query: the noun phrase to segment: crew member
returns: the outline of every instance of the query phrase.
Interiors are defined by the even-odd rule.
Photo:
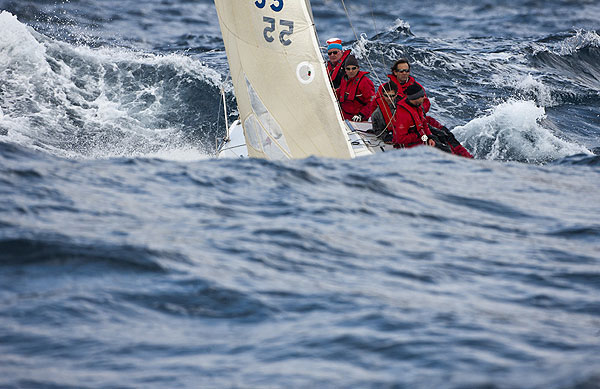
[[[351,50],[343,50],[341,38],[332,38],[327,41],[327,50],[328,56],[327,69],[329,76],[334,88],[335,89],[339,88],[342,79],[345,75],[344,62],[351,53]]]
[[[405,90],[405,98],[398,102],[394,119],[393,144],[398,148],[408,148],[423,145],[436,146],[435,137],[431,132],[425,115],[422,106],[425,99],[425,93],[422,87],[418,84],[414,84]]]
[[[411,69],[409,61],[405,58],[400,58],[402,59],[397,60],[391,68],[392,74],[388,74],[387,76],[390,80],[390,81],[395,83],[398,89],[398,95],[401,97],[406,94],[406,89],[412,85],[416,84],[422,87],[410,74]],[[426,94],[423,102],[422,107],[425,113],[429,111],[431,104]]]
[[[371,119],[374,133],[382,140],[387,143],[391,143],[393,138],[394,116],[396,109],[397,99],[397,88],[396,84],[390,81],[380,87],[375,100],[377,107],[371,116]]]
[[[432,117],[426,116],[423,110],[423,105],[426,97],[424,89],[417,82],[405,90],[406,97],[402,100],[398,102],[394,119],[393,143],[398,147],[412,147],[424,144],[435,147],[447,152],[469,158],[474,157],[463,147],[449,130]]]
[[[375,88],[373,83],[367,76],[368,72],[360,71],[359,65],[357,59],[351,54],[346,58],[344,70],[346,74],[341,81],[340,86],[337,90],[338,99],[345,119],[359,122],[368,120],[374,110],[374,106]]]

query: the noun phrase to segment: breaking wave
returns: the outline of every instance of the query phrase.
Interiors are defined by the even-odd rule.
[[[220,101],[222,74],[198,60],[183,54],[158,55],[118,48],[93,48],[54,40],[21,23],[9,12],[1,12],[0,23],[5,34],[0,38],[0,134],[2,139],[69,158],[154,157],[165,159],[192,160],[210,157],[214,153],[215,141],[224,127]],[[600,75],[593,64],[600,61],[598,33],[582,31],[554,36],[512,50],[489,52],[490,38],[472,39],[468,50],[460,50],[456,41],[416,37],[411,32],[408,23],[397,19],[385,32],[372,38],[362,36],[352,45],[355,53],[372,64],[372,79],[383,83],[391,62],[400,57],[408,57],[414,65],[416,78],[425,86],[432,101],[432,115],[449,127],[453,128],[477,158],[543,163],[581,153],[590,154],[586,148],[564,138],[562,131],[546,118],[546,109],[584,100],[600,100]],[[229,83],[227,99],[233,104],[234,99]],[[580,85],[573,85],[572,79],[580,81]]]
[[[20,23],[16,17],[7,12],[1,12],[0,19],[3,33],[0,42],[0,132],[11,141],[62,156],[74,158],[103,158],[119,156],[160,156],[165,158],[186,159],[204,158],[212,149],[217,130],[221,75],[193,58],[175,54],[163,56],[112,48],[92,49],[53,40]],[[206,120],[207,116],[215,120]]]
[[[509,101],[494,108],[489,114],[475,119],[463,126],[455,127],[454,132],[461,141],[479,158],[522,162],[539,164],[545,163],[576,154],[591,154],[591,152],[582,146],[567,141],[560,138],[547,128],[545,109],[530,101]]]

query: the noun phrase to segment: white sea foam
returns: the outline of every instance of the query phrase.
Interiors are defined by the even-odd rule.
[[[0,20],[0,81],[5,87],[0,90],[0,125],[8,134],[8,140],[30,147],[43,149],[62,156],[77,158],[104,158],[118,156],[158,156],[181,155],[180,151],[191,148],[185,133],[198,129],[186,127],[183,122],[198,113],[187,96],[197,92],[198,88],[215,89],[222,83],[220,74],[192,58],[176,54],[161,56],[115,48],[94,49],[75,46],[47,38],[20,22],[8,12],[1,12]],[[198,160],[205,157],[202,152],[198,152]],[[186,151],[186,159],[193,155]]]
[[[409,31],[411,27],[409,23],[399,18],[395,20],[395,21],[388,29],[388,31],[404,30]]]
[[[0,64],[3,72],[17,65],[28,68],[30,71],[41,72],[45,72],[49,69],[45,56],[45,46],[36,40],[30,32],[28,27],[20,23],[15,16],[3,10],[0,14],[0,31],[3,31],[0,35]]]
[[[497,106],[487,115],[475,119],[463,126],[454,128],[454,132],[458,139],[462,142],[479,158],[502,160],[511,160],[534,163],[543,163],[571,155],[583,153],[590,154],[592,153],[584,147],[560,138],[541,124],[546,118],[545,109],[530,101],[523,101],[511,100]]]
[[[523,90],[528,91],[532,93],[536,96],[538,104],[548,107],[553,106],[557,104],[553,97],[552,98],[551,90],[548,86],[543,83],[543,81],[538,78],[534,78],[531,74],[529,74],[517,81],[517,87]]]
[[[541,76],[535,76],[530,73],[525,74],[524,76],[522,72],[515,72],[508,75],[504,75],[502,79],[495,79],[499,85],[509,86],[513,88],[526,96],[533,96],[537,104],[547,108],[548,107],[552,107],[558,105],[558,103],[552,93],[552,88],[545,84],[541,78]]]
[[[593,47],[597,48],[600,47],[600,35],[595,31],[577,30],[575,35],[564,40],[559,47],[558,54],[563,55],[570,55],[579,50],[586,47]]]
[[[187,162],[202,160],[205,160],[213,157],[208,153],[203,152],[195,148],[187,148],[176,148],[167,150],[163,150],[158,152],[145,155],[145,157],[152,158],[174,161]]]
[[[576,30],[575,35],[568,37],[557,43],[541,43],[535,42],[530,44],[534,54],[535,55],[541,52],[549,52],[561,56],[569,56],[584,48],[591,47],[597,48],[600,47],[600,36],[597,31]]]

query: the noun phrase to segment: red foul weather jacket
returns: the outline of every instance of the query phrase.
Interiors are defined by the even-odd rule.
[[[376,107],[371,117],[374,132],[380,137],[385,138],[384,133],[392,133],[395,126],[395,122],[394,115],[396,107],[396,103],[395,102],[390,105],[382,96],[379,92],[375,100]]]
[[[327,71],[334,88],[335,89],[339,88],[342,78],[345,76],[344,63],[346,59],[351,52],[351,50],[345,50],[339,62],[333,65],[329,60],[327,63]]]
[[[394,117],[394,124],[393,143],[401,147],[412,147],[424,144],[421,139],[422,135],[431,136],[431,128],[439,130],[438,136],[442,136],[442,141],[448,143],[449,151],[453,154],[468,158],[474,158],[456,139],[453,134],[435,119],[425,115],[421,107],[415,107],[409,104],[405,98],[397,104],[396,113]]]
[[[408,103],[406,99],[402,99],[397,105],[396,112],[394,117],[395,121],[395,125],[393,133],[393,143],[398,146],[408,148],[424,144],[421,138],[424,135],[431,136],[428,121],[421,107],[416,107]]]
[[[344,118],[350,120],[356,115],[360,114],[365,122],[371,115],[375,108],[375,88],[373,83],[367,76],[368,72],[359,71],[356,77],[350,80],[345,77],[342,80],[340,86],[337,91],[338,100],[340,104]]]

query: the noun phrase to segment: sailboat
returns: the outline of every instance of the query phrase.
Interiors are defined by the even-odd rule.
[[[314,24],[310,0],[214,0],[218,15],[240,117],[228,128],[227,135],[218,150],[218,158],[256,157],[277,160],[303,158],[314,156],[336,158],[353,158],[392,148],[365,130],[370,129],[370,123],[351,123],[344,120],[328,76]]]

